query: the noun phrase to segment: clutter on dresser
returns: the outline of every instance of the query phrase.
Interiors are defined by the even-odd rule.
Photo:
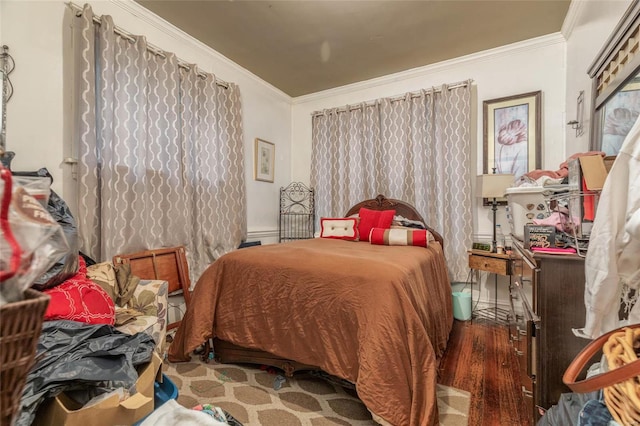
[[[547,253],[560,254],[575,252],[581,256],[585,256],[601,190],[615,157],[605,157],[603,152],[574,153],[557,171],[536,170],[524,175],[517,181],[515,186],[506,190],[507,205],[507,216],[511,229],[511,236],[524,243],[526,248],[534,247],[538,250],[545,249]],[[544,227],[547,236],[537,234],[543,229],[537,227]],[[532,226],[536,226],[533,238],[530,233]]]

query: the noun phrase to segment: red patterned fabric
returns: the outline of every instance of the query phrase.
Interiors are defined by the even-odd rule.
[[[370,240],[371,244],[384,245],[402,245],[428,247],[428,235],[427,230],[390,229],[372,228],[370,236]]]
[[[394,210],[384,210],[380,211],[376,210],[372,210],[362,207],[359,211],[359,218],[360,218],[358,227],[360,239],[360,241],[369,241],[369,235],[372,228],[378,228],[389,229],[396,211]]]
[[[55,287],[44,291],[51,299],[44,317],[45,320],[69,320],[92,324],[102,324],[115,325],[115,309],[114,302],[104,290],[86,277],[86,265],[83,258],[79,255],[79,270],[74,276]]]

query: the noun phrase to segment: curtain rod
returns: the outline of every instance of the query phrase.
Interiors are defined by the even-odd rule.
[[[362,106],[374,106],[377,101],[367,101],[354,105],[348,105],[344,107],[337,108],[337,112],[347,112],[347,110],[352,111],[362,109]],[[469,85],[473,82],[473,79],[463,81],[445,85],[448,90],[457,88],[461,87],[465,87]],[[388,98],[391,102],[395,102],[403,100],[406,98],[406,94],[399,96]],[[409,92],[411,98],[416,98],[421,96],[424,89],[419,92]],[[311,113],[312,117],[320,116],[325,113],[322,111],[315,111]],[[432,87],[430,91],[433,93],[438,93],[442,91],[442,88]]]
[[[114,25],[114,32],[118,35],[128,40],[134,44],[136,40],[136,36],[124,30],[120,27]],[[166,51],[152,44],[147,42],[147,50],[152,53],[163,58],[166,58]],[[70,8],[74,9],[77,17],[81,16],[84,10],[82,7],[71,2],[66,3]],[[191,66],[185,61],[177,57],[178,66],[188,71],[191,69]],[[216,84],[228,90],[228,83],[217,78],[215,80]],[[99,25],[102,24],[101,16],[93,15],[93,22]],[[198,71],[197,74],[200,78],[207,79],[208,74]]]

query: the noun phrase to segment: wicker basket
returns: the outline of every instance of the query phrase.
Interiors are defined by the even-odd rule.
[[[590,342],[573,360],[565,372],[562,381],[575,392],[582,393],[603,389],[605,403],[616,422],[625,426],[640,424],[640,360],[636,352],[640,344],[640,324],[635,324],[613,330]],[[591,361],[593,356],[603,350],[607,371],[587,378],[576,382],[579,375]]]
[[[622,425],[640,424],[640,374],[625,380],[604,388],[604,399],[606,404],[615,420]],[[640,347],[640,328],[626,328],[611,335],[603,347],[603,351],[610,371],[629,364],[638,359],[635,348]],[[640,368],[636,371],[640,373]]]
[[[28,289],[25,293],[25,299],[21,301],[3,305],[0,310],[0,425],[12,425],[18,412],[26,378],[33,364],[38,340],[41,333],[44,314],[49,302],[49,296],[43,294],[32,289]]]

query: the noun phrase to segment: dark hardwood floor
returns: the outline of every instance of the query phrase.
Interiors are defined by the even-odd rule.
[[[496,325],[481,321],[461,321],[455,320],[447,350],[441,362],[439,383],[470,392],[471,396],[468,425],[472,426],[491,425],[532,425],[531,413],[527,411],[522,392],[515,351],[509,340],[507,326]]]

